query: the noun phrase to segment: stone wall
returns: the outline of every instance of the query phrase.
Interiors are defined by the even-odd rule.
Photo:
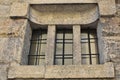
[[[22,64],[27,64],[27,56],[29,52],[30,41],[29,43],[28,41],[30,40],[31,36],[31,29],[29,25],[29,23],[26,19],[28,16],[24,14],[22,17],[16,18],[12,19],[10,17],[11,7],[12,7],[11,5],[16,2],[22,3],[26,3],[30,2],[31,3],[34,1],[36,2],[34,3],[40,2],[37,0],[0,0],[0,56],[0,80],[8,80],[8,72],[11,68],[13,66],[19,66]],[[102,28],[102,40],[103,52],[106,56],[105,57],[105,61],[108,62],[113,62],[115,67],[115,79],[110,79],[113,80],[120,80],[120,4],[116,4],[117,10],[116,14],[112,16],[102,16],[100,17],[100,21]],[[42,80],[40,79],[11,79],[14,80]],[[81,80],[107,80],[105,79],[78,79]],[[89,4],[90,3],[93,3],[91,2],[97,3],[97,0],[90,0]],[[119,0],[116,2],[120,3],[120,1]],[[24,15],[25,16],[27,17],[25,18],[23,18]],[[23,44],[26,43],[27,45]],[[74,2],[72,0],[70,1]],[[81,0],[80,0],[81,2],[83,1]],[[86,0],[84,1],[88,2]],[[104,10],[103,7],[102,9]],[[52,80],[54,80],[53,78]],[[108,80],[110,80],[109,78]]]
[[[7,80],[8,76],[7,78],[8,74],[8,71],[10,67],[10,65],[17,65],[21,64],[21,56],[24,39],[22,38],[24,38],[24,34],[27,21],[24,19],[11,19],[9,15],[10,15],[10,12],[11,6],[13,3],[14,2],[24,2],[21,0],[0,0],[0,56],[1,54],[0,59],[0,80]]]
[[[107,54],[107,58],[106,58],[107,60],[105,61],[110,61],[114,63],[115,67],[116,80],[119,80],[120,78],[120,4],[117,4],[117,11],[114,17],[101,17],[101,18],[100,20],[103,26],[102,34],[103,38],[104,52],[104,54]]]

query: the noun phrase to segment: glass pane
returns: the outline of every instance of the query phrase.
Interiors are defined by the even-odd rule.
[[[82,64],[90,64],[90,60],[89,55],[82,55]]]
[[[55,59],[55,64],[58,65],[62,65],[62,59]]]
[[[40,40],[43,39],[47,39],[47,31],[46,29],[44,33],[44,30],[35,30],[33,31],[32,40],[30,54],[29,56],[31,56],[29,59],[29,63],[32,64],[39,65],[40,63],[40,65],[44,64],[45,58],[46,44],[46,40]],[[35,56],[32,56],[33,55]],[[42,56],[41,57],[41,55],[42,55]]]
[[[65,49],[64,54],[72,54],[72,44],[64,44],[65,46],[65,48],[64,51]]]
[[[90,32],[90,38],[97,38],[96,32],[93,30]]]
[[[63,39],[63,33],[57,33],[57,39]]]
[[[40,53],[41,55],[45,55],[46,48],[46,44],[41,44],[41,48]]]
[[[36,60],[36,56],[29,56],[29,64],[31,65],[35,65]]]
[[[91,39],[90,42],[91,48],[91,52],[92,54],[96,54],[97,52],[97,44],[95,39]]]
[[[38,64],[43,65],[45,64],[45,56],[39,56],[38,60]]]
[[[70,33],[65,33],[65,39],[72,39],[72,32]]]
[[[73,40],[65,40],[66,43],[71,44],[73,43]]]
[[[32,40],[37,40],[38,38],[38,34],[33,34],[32,36]]]
[[[63,44],[63,39],[61,40],[62,39],[58,40],[55,42],[62,44]]]
[[[81,50],[82,54],[89,54],[89,49],[87,41],[86,43],[81,43]]]
[[[42,44],[46,44],[46,40],[41,40],[40,44],[41,43]]]
[[[56,44],[56,54],[63,54],[63,44]]]
[[[34,42],[32,42],[31,46],[30,55],[36,55],[38,45],[36,41]]]
[[[69,54],[72,54],[72,40],[73,42],[72,37],[72,30],[63,29],[62,31],[61,29],[57,31],[56,45],[56,51],[55,56],[56,54],[55,59],[55,64],[58,65],[56,64],[63,65],[63,61],[62,63],[63,59],[64,59],[64,65],[66,63],[67,64],[71,64],[71,61],[69,63],[69,60],[66,62],[65,60],[62,55],[65,54],[65,58],[67,53],[67,57]],[[73,59],[70,59],[70,61],[71,60]]]
[[[88,38],[88,34],[86,32],[82,32],[81,35],[81,39],[86,38]]]
[[[40,36],[42,36],[42,39],[46,39],[47,38],[47,34],[45,33],[44,33]]]
[[[64,64],[67,65],[72,65],[73,59],[65,59],[65,60]]]
[[[98,64],[98,55],[92,55],[92,64]]]

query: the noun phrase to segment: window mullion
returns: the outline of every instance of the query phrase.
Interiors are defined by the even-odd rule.
[[[81,42],[80,44],[81,40],[81,26],[79,25],[73,25],[73,64],[76,65],[81,64],[81,59],[82,61],[81,57],[82,59],[81,54]]]
[[[55,40],[56,26],[54,25],[48,25],[48,29],[47,42],[47,50],[45,58],[46,59],[45,62],[46,60],[46,65],[53,65],[54,63],[54,59],[55,45]]]
[[[38,66],[39,64],[39,63],[41,59],[40,60],[41,55],[40,51],[41,53],[41,46],[42,42],[41,44],[42,36],[43,35],[41,29],[40,31],[40,38],[38,44],[39,42],[39,49],[37,57],[38,55]]]

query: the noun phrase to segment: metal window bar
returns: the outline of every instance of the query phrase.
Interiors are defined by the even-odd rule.
[[[89,53],[82,53],[82,58],[84,58],[88,56],[89,56],[89,64],[93,64],[92,56],[95,55],[97,59],[98,63],[97,61],[98,65],[100,63],[99,59],[98,46],[98,42],[97,38],[98,40],[96,31],[97,30],[88,28],[86,29],[82,29],[81,33],[82,32],[86,32],[87,34],[87,38],[81,38],[81,40],[88,40],[88,45]],[[96,47],[97,51],[98,52],[94,53],[92,51],[92,47],[91,49],[92,45],[91,47],[91,42],[90,42],[92,39],[96,41],[97,49]],[[90,38],[90,35],[92,30],[95,30],[94,34],[97,36],[94,38]],[[85,43],[83,42],[81,41],[81,43]]]
[[[58,44],[62,44],[62,54],[57,54],[56,48],[55,50],[54,59],[54,64],[56,65],[60,65],[56,63],[56,59],[62,59],[62,65],[65,65],[65,59],[72,59],[73,61],[73,52],[72,52],[69,54],[65,54],[65,44],[73,44],[73,38],[71,39],[67,39],[65,38],[65,34],[68,33],[69,30],[72,35],[72,29],[59,29],[55,32],[58,34],[58,33],[62,33],[63,34],[63,38],[61,39],[57,39],[57,34],[56,36],[56,40],[55,38],[56,44],[57,45]],[[64,41],[67,40],[68,40],[68,42]],[[63,42],[58,42],[61,41]],[[72,49],[72,51],[73,51],[73,50]]]
[[[30,51],[28,57],[28,65],[42,65],[40,64],[41,62],[40,61],[44,59],[45,61],[45,54],[43,55],[42,56],[40,51],[41,51],[42,44],[46,44],[47,37],[44,39],[42,39],[43,36],[41,35],[46,34],[47,36],[47,29],[39,29],[37,30],[33,30],[31,41]],[[35,47],[33,50],[32,48],[34,43]],[[35,40],[34,37],[34,36],[36,36]],[[34,53],[33,51],[34,49]],[[32,62],[32,63],[31,64],[31,62]]]

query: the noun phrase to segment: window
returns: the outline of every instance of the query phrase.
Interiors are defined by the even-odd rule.
[[[72,29],[57,29],[56,32],[56,45],[54,59],[54,64],[57,65],[69,65],[73,63],[73,52],[72,54],[73,50],[73,34]]]
[[[81,46],[82,60],[82,64],[99,64],[99,58],[98,47],[97,36],[96,29],[92,29],[88,28],[89,29],[82,29],[81,32]]]
[[[47,29],[40,29],[36,30],[33,30],[32,39],[31,40],[31,44],[30,53],[28,57],[29,58],[28,63],[30,65],[43,65],[45,62],[45,53],[46,49],[45,51],[46,47],[47,33]]]
[[[52,61],[54,65],[70,65],[74,64],[73,61],[74,59],[75,61],[76,56],[82,55],[78,58],[81,60],[77,63],[81,62],[79,63],[82,64],[80,63],[85,64],[99,64],[99,58],[97,36],[96,29],[86,28],[88,29],[81,29],[81,36],[78,36],[80,40],[81,37],[81,44],[75,45],[73,44],[73,35],[78,35],[77,33],[73,34],[73,29],[70,28],[70,26],[66,27],[67,26],[62,26],[60,29],[59,26],[56,30],[56,32],[52,32],[57,35],[55,37],[50,37],[49,40],[50,40],[52,39],[50,38],[55,38],[51,40],[54,40],[55,40],[54,47],[49,47],[49,49],[53,50],[53,53],[49,54],[49,52],[47,52],[48,55],[46,57],[50,55],[50,56],[52,55],[51,59],[55,61]],[[29,65],[44,65],[45,63],[45,56],[47,49],[46,51],[47,47],[46,45],[47,37],[47,29],[40,29],[36,30],[33,30],[32,38],[31,41],[31,45],[30,52],[28,58],[29,56],[29,62],[28,60]],[[76,55],[75,52],[73,50],[75,46],[82,46],[75,50],[79,51],[78,52]],[[81,52],[77,49],[81,48]],[[48,61],[51,60],[47,58]],[[77,40],[78,43],[79,43],[79,40]],[[76,40],[74,40],[75,42]],[[54,56],[54,60],[53,58]]]

